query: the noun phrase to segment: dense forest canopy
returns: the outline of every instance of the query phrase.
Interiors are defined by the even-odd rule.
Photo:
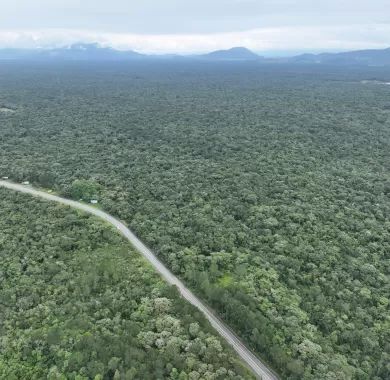
[[[390,241],[390,87],[379,84],[390,81],[390,72],[385,68],[346,69],[322,66],[261,66],[254,64],[167,64],[161,63],[135,64],[1,64],[0,69],[0,104],[16,112],[0,114],[0,175],[54,189],[65,195],[86,200],[96,196],[104,209],[123,219],[156,251],[169,267],[204,297],[243,338],[287,379],[377,380],[390,378],[389,261]]]
[[[25,379],[48,380],[159,379],[196,380],[201,378],[212,380],[252,378],[249,373],[194,308],[182,300],[175,290],[166,285],[113,228],[92,217],[7,190],[0,190],[0,262],[0,378],[10,380]]]

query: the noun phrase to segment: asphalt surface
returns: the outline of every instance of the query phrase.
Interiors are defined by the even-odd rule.
[[[35,189],[29,186],[12,183],[8,181],[0,180],[0,187],[1,187],[28,194],[75,208],[96,216],[106,221],[118,229],[127,239],[152,265],[168,283],[177,287],[183,297],[194,306],[201,311],[215,329],[234,349],[241,358],[250,368],[259,379],[266,380],[277,380],[278,376],[264,363],[251,352],[234,332],[223,322],[219,318],[172,273],[166,267],[144,243],[128,228],[121,222],[103,211],[88,205],[71,200],[63,198],[41,191]]]

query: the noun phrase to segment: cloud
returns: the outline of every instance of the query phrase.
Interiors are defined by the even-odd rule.
[[[49,47],[65,45],[80,41],[95,42],[123,49],[133,49],[145,52],[172,52],[185,53],[206,51],[238,45],[245,45],[259,52],[266,50],[281,50],[346,49],[384,47],[390,44],[390,21],[389,0],[210,0],[109,0],[1,0],[0,25],[0,46],[34,47],[39,46]]]
[[[109,0],[1,0],[0,28],[7,29],[11,28],[20,29],[54,28],[99,30],[114,33],[160,34],[179,33],[214,33],[250,30],[267,27],[325,25],[381,24],[390,21],[389,0],[210,0]]]
[[[342,26],[333,25],[323,26],[293,26],[260,28],[244,31],[222,33],[190,34],[143,34],[121,33],[108,33],[88,30],[64,29],[4,30],[0,30],[0,47],[34,48],[38,47],[47,48],[65,46],[78,42],[96,42],[102,45],[124,50],[130,49],[147,53],[185,53],[204,52],[219,49],[229,48],[233,46],[245,46],[258,52],[273,50],[344,50],[366,48],[384,48],[390,46],[390,24],[357,24]]]

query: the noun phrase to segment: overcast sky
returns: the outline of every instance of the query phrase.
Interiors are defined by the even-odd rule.
[[[67,45],[76,42],[97,42],[103,45],[123,49],[133,49],[144,52],[170,52],[187,53],[205,51],[236,46],[246,46],[258,52],[270,51],[341,50],[368,48],[381,48],[390,46],[390,0],[106,0],[0,0],[0,47],[47,47]]]

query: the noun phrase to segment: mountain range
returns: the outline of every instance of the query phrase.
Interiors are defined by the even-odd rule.
[[[178,59],[208,61],[253,61],[265,63],[283,63],[308,64],[381,66],[390,66],[390,48],[379,50],[364,50],[336,53],[305,54],[289,57],[266,58],[258,55],[245,47],[235,47],[231,49],[215,51],[207,54],[186,56],[174,55],[149,55],[138,53],[134,51],[121,51],[106,47],[102,47],[97,44],[90,44],[78,43],[67,47],[48,49],[18,49],[12,48],[4,49],[0,49],[0,60],[33,60],[37,61],[48,60],[54,61],[58,60],[75,61],[129,61],[151,59],[169,59],[173,60]]]
[[[386,66],[390,65],[390,48],[385,49],[352,51],[348,52],[336,53],[309,54],[305,54],[298,56],[292,58],[292,61],[298,63],[317,63],[322,64],[345,65],[349,65],[380,66]]]

